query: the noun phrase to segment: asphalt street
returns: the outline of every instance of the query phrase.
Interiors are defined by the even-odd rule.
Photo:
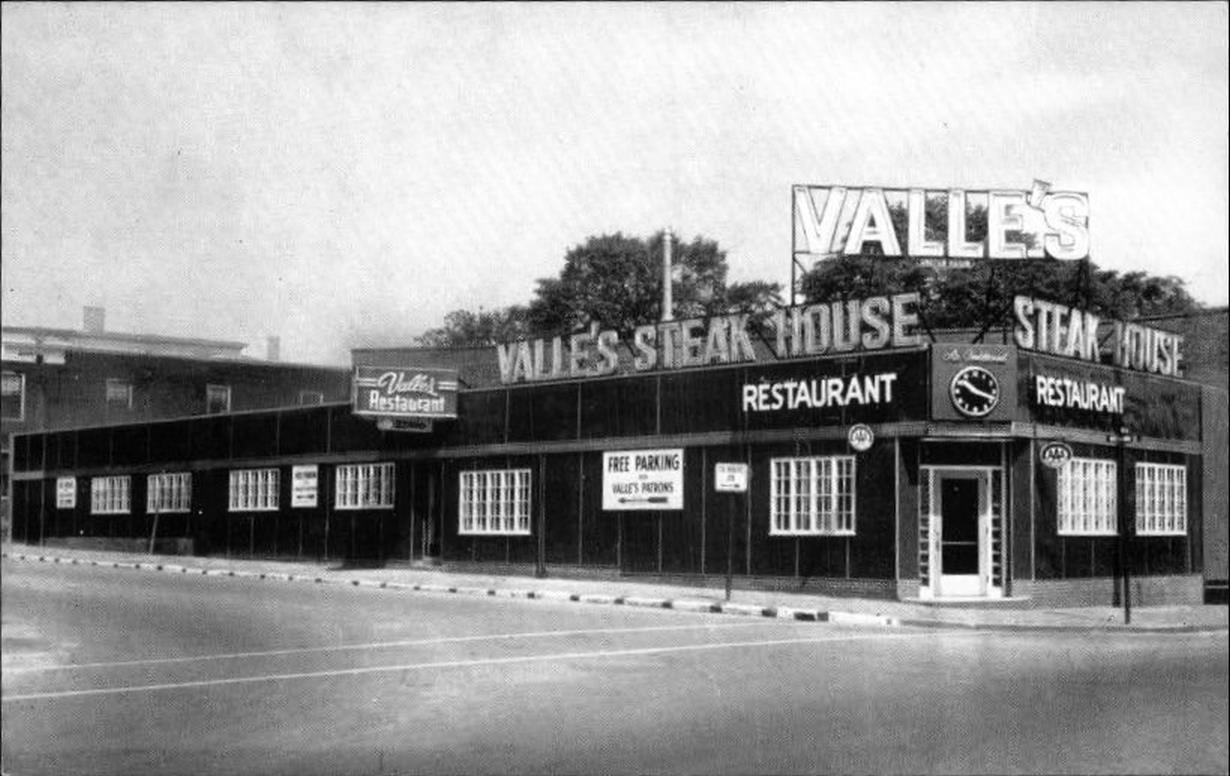
[[[867,627],[632,608],[171,574],[98,567],[4,562],[3,566],[3,771],[10,774],[122,774],[699,773],[935,772],[956,773],[1227,772],[1227,634],[1030,634]]]

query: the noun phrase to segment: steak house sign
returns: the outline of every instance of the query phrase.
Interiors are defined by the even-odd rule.
[[[757,360],[746,314],[735,314],[643,325],[633,330],[631,340],[625,342],[615,330],[599,330],[595,324],[588,332],[498,345],[497,352],[501,379],[504,384],[607,375],[616,372],[620,364],[620,348],[632,354],[631,367],[636,372],[718,364],[753,362]],[[919,296],[916,292],[794,307],[776,311],[769,321],[775,332],[775,353],[781,358],[918,346],[922,337],[917,333]]]

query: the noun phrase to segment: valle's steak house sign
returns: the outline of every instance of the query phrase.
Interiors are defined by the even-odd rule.
[[[354,414],[392,418],[424,418],[451,419],[457,417],[457,401],[458,379],[456,370],[371,366],[356,366],[354,381]]]

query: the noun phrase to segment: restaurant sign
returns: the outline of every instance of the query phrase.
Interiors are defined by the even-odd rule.
[[[1183,375],[1183,336],[1147,325],[1113,320],[1104,321],[1098,316],[1082,309],[1022,295],[1014,297],[1015,324],[1014,340],[1021,349],[1097,363],[1102,363],[1104,353],[1114,365],[1126,369],[1176,377]],[[1107,330],[1108,336],[1100,335],[1100,327]]]
[[[891,188],[795,185],[793,191],[794,257],[798,262],[841,256],[906,257],[931,260],[1025,259],[1029,258],[1082,259],[1089,257],[1088,195],[1080,192],[1052,191],[1048,182],[1035,180],[1030,190],[896,189]]]
[[[641,372],[758,361],[749,314],[739,313],[642,325],[631,331],[628,340],[615,330],[601,330],[595,325],[566,337],[543,338],[496,345],[501,381],[506,384],[608,375],[621,371]],[[912,292],[805,305],[776,310],[767,320],[767,341],[779,359],[917,347],[923,341],[918,329],[920,294]]]
[[[456,370],[402,367],[388,367],[357,365],[355,369],[353,391],[354,402],[353,412],[357,415],[381,418],[419,418],[452,419],[457,417],[458,374]]]

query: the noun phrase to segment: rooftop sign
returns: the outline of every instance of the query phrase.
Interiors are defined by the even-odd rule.
[[[568,336],[520,341],[496,346],[501,380],[504,384],[608,375],[624,369],[642,372],[719,364],[756,362],[758,358],[747,314],[733,314],[644,325],[633,329],[630,340],[622,340],[619,332],[594,328]],[[917,331],[919,293],[909,293],[799,306],[777,310],[769,320],[769,340],[778,358],[784,358],[919,346],[922,340]]]
[[[1097,315],[1081,309],[1018,294],[1014,299],[1015,321],[1014,340],[1021,349],[1097,363],[1103,362],[1103,350],[1109,349],[1111,362],[1117,367],[1175,377],[1183,375],[1183,336],[1143,324],[1110,320],[1110,338],[1099,337],[1099,328],[1103,322]]]
[[[367,366],[359,365],[355,369],[353,393],[354,399],[353,414],[381,418],[428,418],[451,419],[457,417],[457,401],[458,379],[456,370],[419,368]]]
[[[860,187],[794,185],[793,192],[794,259],[799,262],[842,256],[908,257],[920,259],[953,260],[1050,258],[1072,260],[1089,257],[1088,198],[1086,193],[1050,190],[1050,183],[1035,181],[1031,190],[895,189]]]

